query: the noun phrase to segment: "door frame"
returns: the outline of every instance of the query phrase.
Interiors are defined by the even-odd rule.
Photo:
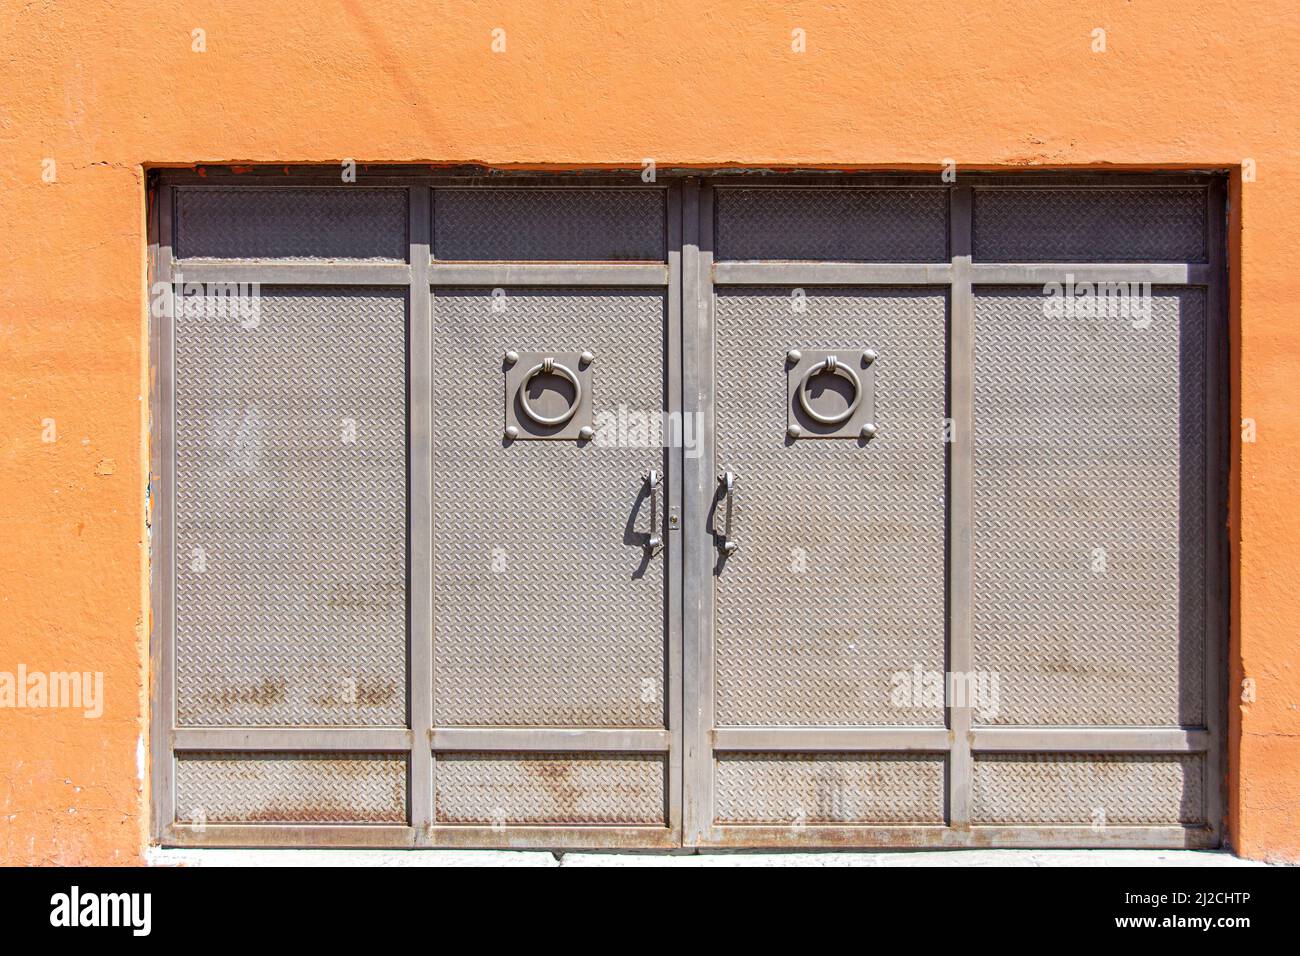
[[[408,287],[408,602],[408,728],[177,728],[175,721],[172,329],[169,321],[150,318],[150,452],[149,509],[151,584],[151,837],[159,844],[193,846],[482,847],[594,848],[932,846],[1217,846],[1225,813],[1229,559],[1226,520],[1230,439],[1229,405],[1226,180],[1223,172],[1089,173],[1062,171],[963,173],[950,185],[950,259],[941,263],[713,262],[713,198],[717,186],[936,186],[936,174],[823,172],[791,174],[741,170],[661,169],[653,186],[667,191],[667,247],[663,262],[504,264],[430,261],[430,186],[626,186],[642,184],[641,169],[514,174],[470,165],[425,172],[407,165],[359,167],[357,185],[409,188],[408,263],[185,262],[185,277],[195,281],[260,281],[270,284],[383,285]],[[969,522],[971,495],[970,431],[972,286],[1042,284],[1070,270],[1082,281],[1121,279],[1206,288],[1206,725],[1204,729],[971,728],[968,713],[949,707],[944,728],[780,730],[781,741],[765,731],[713,727],[712,538],[704,519],[713,496],[713,290],[716,285],[929,285],[949,288],[949,415],[957,421],[957,440],[949,447],[948,625],[945,641],[950,670],[970,669],[970,539],[951,530]],[[696,459],[668,450],[665,486],[667,722],[663,731],[544,730],[524,742],[509,728],[490,740],[476,730],[436,730],[432,725],[432,642],[414,639],[432,633],[431,600],[414,582],[430,580],[429,320],[435,286],[536,285],[661,286],[667,294],[665,393],[669,411],[701,415],[703,449]],[[481,750],[485,744],[530,750],[563,743],[668,755],[667,827],[541,826],[537,827],[433,826],[433,749]],[[1208,189],[1206,263],[979,263],[971,260],[971,190],[989,186],[1202,186]],[[941,752],[949,755],[947,827],[847,826],[760,827],[713,825],[711,796],[714,750],[770,749],[775,743],[797,751]],[[1054,752],[1205,753],[1207,827],[971,827],[966,799],[973,752],[1046,748]],[[408,825],[189,825],[174,823],[174,756],[177,751],[250,750],[405,752],[410,762]],[[339,167],[305,167],[151,169],[148,191],[148,279],[173,293],[172,189],[188,185],[324,186],[340,184]]]

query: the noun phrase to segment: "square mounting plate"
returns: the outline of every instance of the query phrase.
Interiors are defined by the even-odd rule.
[[[594,358],[590,352],[538,351],[512,351],[506,352],[504,397],[505,437],[508,441],[537,440],[588,440],[595,436],[592,419],[592,366]]]
[[[813,349],[793,349],[786,354],[787,398],[787,435],[792,439],[825,438],[847,438],[870,440],[876,432],[874,400],[876,353],[869,348],[827,350]]]

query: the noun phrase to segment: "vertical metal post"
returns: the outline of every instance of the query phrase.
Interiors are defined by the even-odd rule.
[[[682,349],[683,319],[682,263],[683,209],[681,184],[675,182],[669,187],[667,195],[667,217],[668,307],[666,337],[666,407],[670,421],[679,420],[681,442],[676,445],[670,440],[666,449],[667,499],[666,532],[662,532],[666,541],[668,621],[666,720],[670,736],[668,820],[679,841],[682,830],[683,766],[682,676],[684,668],[682,640],[683,533],[682,528],[683,463],[687,438],[691,435],[683,405]],[[665,433],[672,439],[671,426]]]
[[[711,264],[712,256],[712,189],[703,189],[694,177],[684,184],[683,215],[683,412],[700,427],[700,453],[684,462],[684,503],[682,520],[687,530],[684,552],[684,816],[683,843],[689,847],[706,841],[712,823],[712,750],[710,740],[713,717],[713,680],[712,637],[713,615],[712,542],[706,523],[714,485],[713,348]]]
[[[1207,256],[1211,273],[1206,294],[1205,339],[1205,503],[1205,653],[1205,721],[1208,732],[1204,787],[1206,819],[1218,840],[1223,840],[1227,779],[1224,741],[1229,687],[1223,678],[1229,630],[1230,563],[1229,558],[1227,485],[1232,451],[1227,438],[1234,433],[1229,418],[1229,345],[1227,283],[1227,182],[1218,176],[1209,187],[1207,198]]]
[[[433,645],[431,548],[432,544],[431,505],[432,442],[431,401],[431,318],[432,300],[430,283],[431,187],[418,181],[409,187],[408,239],[411,278],[408,296],[408,628],[408,677],[412,748],[409,761],[409,814],[419,840],[433,823],[432,690]]]
[[[951,423],[948,457],[949,497],[948,672],[964,675],[972,669],[972,525],[973,469],[973,296],[971,279],[972,187],[957,186],[950,192],[950,246],[951,266],[949,350],[949,415]],[[948,805],[950,826],[964,830],[970,826],[970,794],[973,771],[971,744],[971,711],[967,700],[960,706],[948,699],[948,720],[952,738],[948,776]]]
[[[174,821],[174,757],[172,741],[175,719],[174,447],[174,334],[175,290],[173,286],[173,187],[160,183],[155,194],[155,209],[149,223],[156,232],[151,247],[154,263],[154,284],[148,296],[152,373],[150,377],[150,407],[151,411],[149,505],[152,587],[150,660],[151,666],[151,774],[152,832],[155,839],[164,840]]]

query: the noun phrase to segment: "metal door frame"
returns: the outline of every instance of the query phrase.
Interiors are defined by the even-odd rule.
[[[173,310],[150,320],[151,384],[150,473],[152,839],[165,845],[224,846],[645,848],[674,849],[681,846],[682,690],[682,528],[669,517],[682,513],[682,447],[664,449],[666,505],[661,514],[666,570],[664,620],[665,725],[662,729],[493,727],[443,728],[433,726],[432,508],[431,333],[433,289],[451,287],[656,287],[666,295],[663,365],[665,411],[681,413],[681,184],[676,179],[643,184],[639,175],[488,175],[480,168],[425,175],[400,166],[360,170],[356,185],[402,187],[408,196],[408,259],[404,262],[173,259],[173,189],[186,186],[342,186],[338,167],[310,168],[287,174],[278,167],[239,172],[227,169],[156,172],[149,191],[149,276],[174,301],[176,274],[191,282],[259,282],[267,285],[384,286],[407,289],[408,489],[408,727],[212,728],[177,727],[175,703],[174,456]],[[504,188],[540,186],[588,189],[637,186],[662,192],[665,204],[665,255],[658,261],[547,262],[448,262],[432,260],[432,189],[441,186]],[[662,754],[667,761],[666,826],[561,825],[505,826],[434,824],[435,751],[618,753]],[[407,825],[323,824],[189,824],[175,821],[175,754],[205,751],[276,752],[360,752],[401,754],[408,760]]]
[[[179,728],[175,725],[173,340],[170,320],[150,319],[151,836],[159,844],[195,846],[481,847],[602,848],[902,846],[1216,846],[1226,805],[1226,678],[1229,566],[1226,512],[1229,451],[1226,178],[1220,170],[1197,174],[1051,172],[962,174],[949,189],[950,260],[936,263],[785,262],[713,262],[713,189],[719,185],[936,186],[936,175],[660,170],[655,188],[666,190],[668,247],[663,262],[485,263],[431,261],[431,186],[625,186],[641,184],[640,171],[514,175],[469,166],[424,173],[402,165],[361,168],[357,184],[408,188],[409,254],[407,263],[189,260],[181,263],[187,280],[395,287],[408,289],[408,724],[406,728]],[[1068,270],[1081,281],[1143,281],[1207,289],[1206,367],[1206,725],[1204,729],[1080,728],[971,728],[969,711],[949,707],[946,727],[869,729],[713,728],[712,539],[703,520],[714,491],[713,289],[725,285],[932,285],[949,290],[949,414],[958,426],[949,452],[948,615],[946,650],[950,670],[968,670],[971,657],[970,547],[973,286],[1040,284],[1058,279]],[[669,451],[664,518],[680,513],[680,524],[667,526],[666,673],[668,718],[664,730],[437,729],[432,726],[432,594],[415,583],[430,580],[431,446],[429,350],[433,287],[456,286],[656,286],[668,293],[665,381],[668,410],[703,416],[702,454],[694,459]],[[1206,186],[1208,262],[1123,263],[1003,263],[971,262],[971,189],[980,186]],[[1205,753],[1208,827],[971,827],[968,797],[973,752],[1039,750],[1058,752]],[[714,750],[940,752],[948,757],[948,826],[714,826],[711,807]],[[668,760],[667,827],[433,825],[434,750],[550,750],[665,753]],[[231,749],[245,751],[369,751],[407,754],[409,825],[189,825],[174,822],[174,753]],[[148,193],[148,278],[173,294],[172,187],[189,185],[338,186],[338,167],[152,170]]]
[[[703,414],[704,453],[687,462],[684,522],[689,530],[685,575],[685,846],[698,847],[1213,847],[1221,843],[1225,802],[1225,692],[1223,673],[1227,643],[1227,447],[1226,179],[1223,175],[1042,173],[961,175],[949,189],[949,261],[937,263],[714,261],[714,189],[729,185],[781,187],[811,185],[936,188],[935,176],[721,174],[688,180],[685,189],[684,342],[686,410]],[[1038,285],[1063,279],[1068,271],[1080,282],[1145,281],[1162,285],[1207,288],[1206,345],[1206,724],[1204,728],[972,727],[970,709],[947,705],[945,728],[716,727],[714,716],[714,542],[705,522],[715,491],[715,288],[731,286],[934,286],[948,290],[948,415],[954,422],[955,440],[948,445],[947,618],[945,657],[948,671],[969,672],[972,660],[973,328],[974,286]],[[1087,186],[1194,186],[1206,188],[1207,261],[1150,263],[972,262],[973,190],[981,186],[1054,187]],[[979,826],[971,823],[970,788],[975,752],[1204,754],[1207,826]],[[737,751],[851,753],[928,753],[946,757],[946,825],[722,825],[713,820],[714,754]]]

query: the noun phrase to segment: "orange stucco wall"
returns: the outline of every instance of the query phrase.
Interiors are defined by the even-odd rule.
[[[1257,441],[1234,446],[1232,495],[1233,605],[1232,687],[1255,680],[1254,702],[1232,702],[1229,840],[1248,857],[1300,860],[1300,327],[1298,99],[1300,26],[1294,1],[1227,4],[1199,0],[765,3],[736,0],[571,0],[567,2],[382,0],[118,0],[0,2],[0,669],[104,671],[107,705],[97,721],[66,710],[0,710],[0,862],[127,863],[139,861],[147,834],[148,568],[145,541],[147,410],[145,171],[147,164],[373,161],[561,166],[641,164],[935,168],[948,156],[965,168],[1039,166],[1236,167],[1253,158],[1258,180],[1233,175],[1233,414],[1255,420]],[[192,52],[192,29],[206,30],[207,52]],[[492,29],[505,29],[506,52],[491,52]],[[1106,29],[1107,52],[1091,51],[1095,27]],[[806,53],[791,52],[793,29],[806,31]]]

